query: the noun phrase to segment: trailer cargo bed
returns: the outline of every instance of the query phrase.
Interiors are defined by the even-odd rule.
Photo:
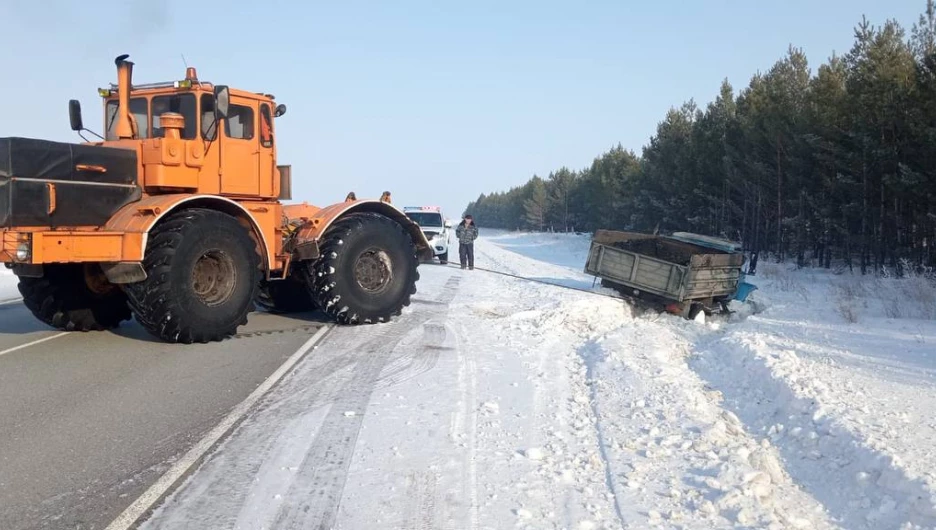
[[[664,305],[677,304],[682,312],[688,314],[694,301],[704,309],[709,309],[734,297],[742,280],[743,254],[664,236],[619,231],[599,230],[594,234],[584,272],[601,278],[603,284],[613,287],[628,297],[661,301]]]

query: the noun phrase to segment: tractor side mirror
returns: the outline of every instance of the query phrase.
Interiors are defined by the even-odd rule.
[[[69,110],[70,126],[73,131],[83,131],[83,123],[80,102],[77,100],[73,99],[69,101]]]
[[[224,85],[214,86],[214,94],[216,102],[215,107],[215,113],[217,118],[222,119],[228,119],[230,102],[229,87]]]
[[[274,117],[278,118],[285,114],[287,109],[287,108],[285,104],[280,104],[275,108]]]

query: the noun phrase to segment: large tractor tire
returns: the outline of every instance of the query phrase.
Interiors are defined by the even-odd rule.
[[[311,265],[306,276],[309,289],[317,306],[340,324],[360,324],[386,322],[401,313],[403,308],[409,305],[419,277],[415,247],[410,237],[399,224],[385,216],[371,213],[354,213],[338,220],[324,233],[321,248],[321,258]]]
[[[147,280],[125,286],[129,301],[138,322],[152,334],[167,342],[184,343],[220,341],[235,334],[238,326],[246,324],[248,313],[253,310],[260,279],[260,257],[247,229],[231,216],[213,210],[192,208],[172,214],[150,231],[143,265],[147,275]]]
[[[313,311],[316,307],[303,279],[305,274],[305,264],[301,262],[294,264],[291,268],[289,276],[281,280],[261,280],[256,301],[258,306],[268,312],[275,313],[287,313]]]
[[[44,266],[44,275],[40,278],[20,277],[18,287],[27,308],[41,321],[55,328],[66,331],[99,331],[118,327],[120,323],[131,318],[131,314],[126,295],[118,286],[109,283],[97,264],[50,264]]]

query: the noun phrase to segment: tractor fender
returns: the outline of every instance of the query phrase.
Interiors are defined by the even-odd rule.
[[[403,211],[386,202],[374,199],[354,200],[334,204],[318,209],[305,210],[308,215],[302,217],[303,224],[297,231],[291,246],[297,260],[315,259],[319,257],[318,245],[322,236],[334,222],[346,215],[364,212],[381,214],[393,220],[402,226],[410,236],[417,250],[417,256],[424,259],[431,259],[433,255],[429,241],[418,225],[405,215]],[[286,206],[286,214],[290,215],[290,207]]]
[[[266,271],[273,267],[271,260],[274,256],[269,251],[268,241],[254,215],[242,204],[224,197],[214,195],[169,194],[146,197],[119,210],[106,224],[105,230],[124,232],[124,258],[133,261],[142,261],[148,240],[149,231],[161,220],[172,212],[187,208],[203,208],[215,210],[233,216],[249,229],[251,236],[257,244],[257,250]]]

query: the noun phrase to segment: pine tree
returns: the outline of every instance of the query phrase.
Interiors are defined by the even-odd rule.
[[[525,215],[526,224],[535,230],[542,231],[546,221],[546,216],[548,204],[548,198],[545,183],[541,178],[534,176],[528,184],[527,197],[523,203]]]

